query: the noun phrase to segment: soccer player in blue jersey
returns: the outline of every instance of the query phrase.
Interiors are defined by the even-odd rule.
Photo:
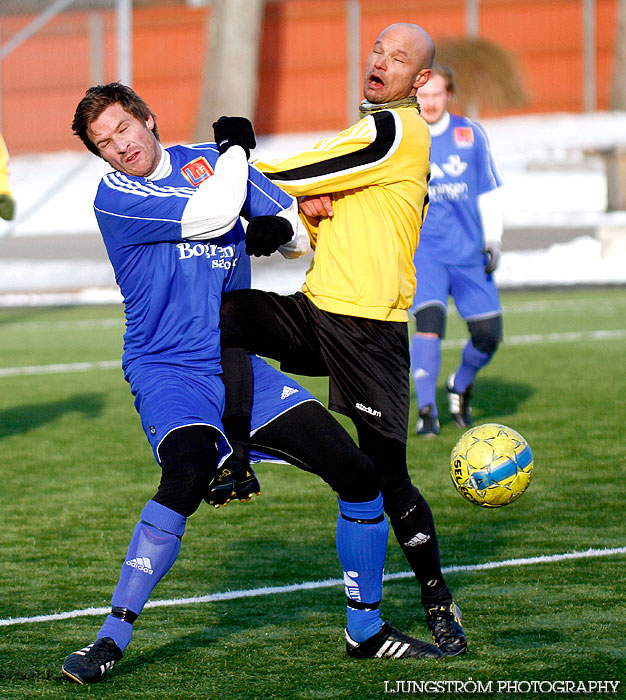
[[[450,67],[434,64],[429,82],[417,91],[422,113],[431,133],[431,173],[428,191],[429,209],[421,230],[419,245],[414,260],[417,276],[417,289],[412,307],[417,329],[412,341],[411,362],[418,403],[419,417],[415,432],[422,437],[434,437],[440,433],[436,397],[436,386],[441,364],[441,340],[445,334],[448,299],[451,295],[459,312],[467,323],[470,336],[463,350],[459,366],[446,380],[451,417],[460,428],[470,427],[472,420],[470,396],[476,373],[491,360],[502,338],[502,319],[499,295],[492,275],[500,260],[500,243],[502,234],[501,175],[492,155],[487,137],[482,127],[473,120],[448,113],[447,106],[455,91],[454,75]]]
[[[143,428],[162,472],[157,493],[146,504],[133,533],[112,600],[112,609],[92,644],[67,656],[62,668],[64,675],[77,683],[97,682],[120,659],[132,637],[133,625],[159,580],[168,572],[178,555],[187,519],[214,494],[213,481],[231,450],[221,421],[225,390],[221,377],[219,320],[222,291],[250,286],[250,261],[245,249],[262,250],[270,238],[288,258],[308,250],[308,239],[297,216],[297,203],[246,162],[256,140],[250,122],[242,117],[224,117],[214,124],[217,142],[164,148],[159,141],[155,117],[137,93],[125,86],[114,83],[90,88],[77,107],[72,128],[88,148],[115,168],[100,181],[94,205],[96,216],[124,300],[126,319],[123,366]],[[251,357],[254,386],[250,437],[252,457],[277,456],[321,477],[338,492],[337,549],[346,582],[349,654],[361,658],[376,656],[438,658],[443,654],[434,646],[403,634],[381,620],[379,608],[388,529],[374,467],[334,418],[307,391],[257,357]],[[249,221],[245,233],[239,214]]]

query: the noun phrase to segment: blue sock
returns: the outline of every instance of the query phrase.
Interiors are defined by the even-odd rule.
[[[337,550],[343,571],[346,597],[358,607],[347,606],[347,627],[349,635],[357,642],[364,641],[379,631],[382,623],[378,607],[382,597],[382,580],[385,560],[389,526],[383,514],[383,500],[380,494],[375,500],[361,503],[346,502],[338,499],[340,512],[338,516],[336,538]]]
[[[173,565],[180,549],[180,541],[185,529],[186,517],[152,500],[146,505],[134,530],[117,586],[112,597],[112,606],[127,609],[136,615],[141,612],[153,589]],[[133,624],[111,613],[106,619],[97,636],[99,638],[108,636],[112,638],[123,652],[132,638]]]
[[[441,365],[441,338],[416,333],[413,337],[410,351],[412,372],[418,403],[418,410],[430,404],[433,408],[433,415],[438,416],[436,401],[436,387]]]
[[[493,355],[477,350],[469,339],[463,349],[461,362],[455,373],[454,384],[454,390],[459,393],[464,393],[468,386],[472,384],[478,371],[488,363]]]

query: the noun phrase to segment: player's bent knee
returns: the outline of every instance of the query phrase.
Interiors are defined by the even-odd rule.
[[[412,510],[422,497],[419,490],[411,481],[409,477],[401,480],[393,480],[383,484],[381,487],[381,491],[383,498],[384,510],[389,516],[391,520],[401,518]]]
[[[423,307],[415,312],[416,326],[417,333],[429,333],[434,334],[441,338],[445,337],[446,321],[446,312],[444,308],[438,304]]]
[[[281,458],[305,471],[315,474],[324,480],[345,502],[363,502],[373,500],[379,494],[378,477],[373,461],[359,449],[347,432],[323,406],[315,401],[307,401],[293,407],[257,431],[254,436],[254,446],[263,451]]]
[[[208,426],[187,426],[173,431],[164,439],[159,448],[162,471],[160,485],[153,500],[187,517],[197,510],[216,472],[217,460],[216,432]]]
[[[342,500],[350,502],[361,502],[370,501],[377,497],[379,489],[376,472],[373,462],[364,454],[357,449],[354,459],[344,462],[342,470],[334,473],[326,479]]]
[[[468,328],[470,333],[472,344],[476,349],[491,356],[495,353],[502,339],[502,316],[497,316],[491,318],[468,322]]]

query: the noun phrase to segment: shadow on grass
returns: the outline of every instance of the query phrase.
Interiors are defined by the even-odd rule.
[[[94,418],[100,415],[104,406],[103,396],[99,394],[78,394],[59,401],[27,404],[0,411],[0,439],[14,435],[20,434],[42,426],[70,413],[80,413],[86,418]]]
[[[523,628],[512,630],[503,630],[495,631],[493,637],[493,643],[508,649],[517,650],[536,648],[545,648],[560,643],[566,637],[565,633],[558,630],[533,627],[523,627]]]
[[[536,392],[536,388],[529,384],[505,381],[499,378],[488,378],[482,379],[480,373],[471,393],[471,403],[474,421],[474,425],[486,422],[504,422],[503,416],[516,414],[524,403]],[[439,407],[440,421],[442,425],[452,422],[447,409],[448,398],[446,388],[440,388],[437,393],[437,403]]]

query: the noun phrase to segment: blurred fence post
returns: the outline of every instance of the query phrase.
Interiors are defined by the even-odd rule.
[[[361,0],[347,0],[346,14],[347,26],[347,34],[346,38],[347,44],[347,87],[346,91],[347,99],[346,125],[352,124],[358,116],[358,105],[361,99],[362,91],[361,44]]]
[[[98,12],[94,12],[89,15],[90,68],[90,77],[92,85],[104,83],[104,53],[103,49],[104,39],[104,33],[102,15]]]
[[[626,211],[626,147],[615,146],[602,152],[605,161],[607,184],[607,211]]]
[[[595,0],[584,0],[583,11],[583,43],[584,69],[583,73],[584,105],[585,111],[590,112],[595,111],[597,98],[596,93],[596,4]]]
[[[471,38],[478,38],[480,31],[479,4],[479,0],[466,0],[466,33]]]
[[[466,32],[469,39],[478,40],[480,33],[480,13],[479,0],[466,0]],[[466,115],[476,120],[479,116],[479,110],[477,101],[471,98],[466,105]]]
[[[131,86],[133,77],[132,72],[132,0],[117,0],[117,23],[118,43],[117,47],[118,53],[118,80],[125,85]]]

